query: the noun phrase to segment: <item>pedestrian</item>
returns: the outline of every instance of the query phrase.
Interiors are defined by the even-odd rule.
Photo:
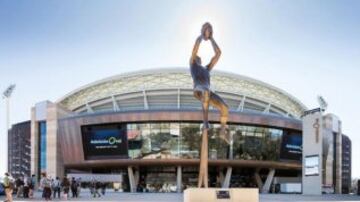
[[[53,186],[54,182],[53,184],[54,180],[55,179],[53,179],[50,177],[49,176],[50,181],[50,185],[51,193],[55,192],[54,191]],[[49,197],[52,197],[52,193],[51,196]]]
[[[23,187],[24,183],[21,175],[20,177],[16,179],[15,183],[17,191],[16,194],[16,198],[20,198],[21,194],[22,196],[23,191]]]
[[[93,183],[94,179],[89,183],[89,187],[91,195],[95,194],[94,193],[95,187],[94,188]]]
[[[102,182],[104,183],[101,183],[101,191],[102,195],[105,195],[106,187],[107,186],[106,182]]]
[[[75,198],[77,198],[77,191],[78,185],[77,187],[77,182],[74,177],[72,177],[71,184],[72,197]]]
[[[77,197],[80,197],[81,187],[81,178],[78,178],[77,181],[77,186],[78,184],[77,191]]]
[[[42,178],[40,182],[40,185],[43,190],[43,195],[42,193],[43,198],[47,201],[51,200],[51,180],[48,178],[47,177],[46,173],[42,173]]]
[[[30,179],[29,188],[29,198],[33,198],[34,194],[35,183],[36,183],[35,175],[33,174]]]
[[[70,184],[69,180],[65,177],[64,177],[62,182],[61,185],[61,186],[63,190],[64,196],[64,200],[67,200],[68,198],[68,196],[70,188]]]
[[[91,186],[93,191],[93,195],[94,199],[95,197],[99,197],[101,196],[99,192],[100,185],[99,187],[99,182],[98,182],[94,179],[91,184]]]
[[[13,200],[12,196],[13,188],[13,184],[10,178],[8,173],[5,173],[5,178],[4,176],[3,181],[6,197],[5,202],[12,202]]]
[[[25,174],[24,179],[23,193],[23,197],[25,198],[29,198],[29,186],[31,182],[31,179],[27,176]]]
[[[60,183],[59,177],[56,177],[56,179],[52,181],[52,182],[53,198],[55,199],[56,197],[56,193],[59,199],[60,199],[60,190],[61,192]]]

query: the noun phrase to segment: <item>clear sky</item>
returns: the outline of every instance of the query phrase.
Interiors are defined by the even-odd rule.
[[[360,1],[303,0],[295,1],[282,0],[214,1],[181,0],[177,1],[130,1],[50,0],[0,0],[0,90],[4,90],[10,83],[16,83],[17,87],[11,101],[11,122],[15,123],[30,119],[30,107],[37,102],[45,100],[54,101],[76,88],[102,78],[131,71],[158,67],[187,66],[193,43],[198,35],[202,23],[209,20],[214,26],[214,36],[222,50],[222,55],[216,69],[244,75],[269,83],[286,91],[299,99],[309,108],[317,107],[316,95],[323,95],[329,104],[328,112],[338,115],[343,122],[343,132],[351,138],[353,143],[353,177],[360,177],[360,135],[357,129],[360,124],[359,94],[360,80]],[[1,175],[5,170],[5,113],[5,102],[0,100],[0,169]],[[207,42],[200,51],[204,61],[210,59],[211,50]]]

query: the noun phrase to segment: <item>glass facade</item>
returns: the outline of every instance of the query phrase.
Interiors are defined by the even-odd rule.
[[[127,124],[127,130],[129,153],[129,157],[133,159],[158,159],[179,158],[180,150],[180,123],[146,123],[142,124]]]
[[[42,122],[39,122],[39,159],[39,172],[46,172],[47,164],[46,156],[47,146],[47,142],[46,137],[47,139],[46,126],[46,122],[44,121],[40,121]]]
[[[200,151],[201,131],[201,123],[171,122],[163,122],[159,123],[127,123],[127,131],[129,151],[129,159],[190,159],[199,158]],[[233,136],[233,145],[229,146],[223,140],[219,138],[220,124],[211,124],[209,131],[209,159],[227,159],[232,152],[234,159],[257,160],[263,160],[276,161],[280,160],[280,151],[282,142],[283,134],[289,134],[282,129],[271,128],[267,127],[239,125],[229,125],[230,132]]]
[[[283,130],[279,129],[262,127],[250,126],[231,126],[232,131],[234,135],[234,144],[233,149],[234,159],[257,160],[264,160],[275,161],[279,160],[281,144],[283,134]]]

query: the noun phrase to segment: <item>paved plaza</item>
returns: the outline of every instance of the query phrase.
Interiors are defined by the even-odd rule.
[[[82,192],[80,198],[71,198],[67,201],[113,201],[136,202],[183,202],[183,194],[173,193],[123,193],[109,192],[99,198],[95,198],[91,197],[89,192]],[[298,194],[260,194],[260,202],[285,202],[290,201],[294,202],[309,201],[360,201],[360,196],[354,195],[336,195],[332,194],[320,196],[305,196]],[[37,191],[35,199],[29,199],[25,200],[22,198],[18,199],[14,198],[14,201],[45,201],[40,199],[41,193]],[[4,196],[0,196],[0,200],[4,202]],[[56,199],[52,201],[61,201]]]

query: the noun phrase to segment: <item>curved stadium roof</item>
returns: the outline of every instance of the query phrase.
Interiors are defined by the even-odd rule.
[[[109,111],[120,111],[162,109],[201,109],[200,102],[193,97],[193,82],[188,68],[161,68],[122,74],[100,80],[89,84],[73,91],[57,101],[59,103],[66,108],[77,113],[89,113]],[[282,116],[299,118],[306,109],[304,105],[294,97],[280,89],[260,81],[247,77],[235,74],[214,70],[211,74],[211,88],[222,97],[229,106],[231,111],[248,111],[262,113],[276,114]]]

